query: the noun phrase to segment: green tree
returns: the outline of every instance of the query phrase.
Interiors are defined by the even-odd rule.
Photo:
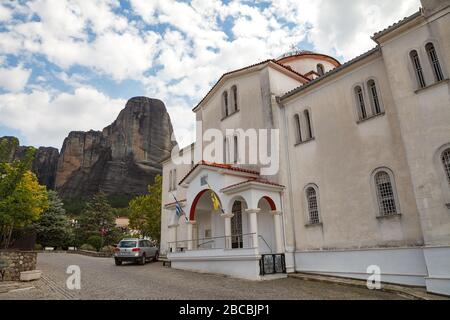
[[[49,205],[48,209],[44,211],[39,220],[34,226],[37,233],[37,242],[45,247],[65,247],[70,240],[70,222],[63,207],[63,203],[58,195],[55,191],[48,191]]]
[[[148,187],[148,193],[149,194],[137,197],[129,202],[129,207],[130,229],[139,230],[143,236],[149,236],[154,240],[159,241],[161,232],[161,207],[162,185],[162,178],[158,175],[155,179],[154,183]]]
[[[17,138],[13,137],[9,138],[4,137],[0,138],[0,163],[5,163],[10,161],[14,149],[15,150],[19,145],[19,141]]]
[[[8,194],[5,192],[0,199],[0,221],[2,241],[5,248],[8,248],[11,239],[12,231],[16,228],[22,228],[29,225],[38,220],[43,211],[48,208],[48,199],[46,187],[39,185],[38,181],[35,175],[29,171],[25,171],[17,182],[11,191],[9,185],[1,191],[9,190]],[[2,164],[2,169],[0,185],[9,184],[19,176],[18,171],[21,171],[21,165],[15,167],[8,164]]]
[[[112,208],[108,202],[106,195],[102,193],[98,193],[87,203],[85,208],[80,215],[77,222],[76,235],[76,240],[79,246],[85,243],[90,236],[102,236],[103,241],[103,245],[113,244],[117,241],[118,233],[115,223],[115,216]]]

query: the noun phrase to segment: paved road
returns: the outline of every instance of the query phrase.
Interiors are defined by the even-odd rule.
[[[150,263],[144,266],[132,265],[115,266],[112,259],[95,258],[72,254],[43,253],[38,255],[38,268],[43,271],[43,279],[30,284],[34,289],[4,294],[0,294],[0,300],[9,299],[143,299],[200,299],[236,300],[255,299],[281,299],[285,300],[310,299],[403,299],[401,296],[379,291],[370,291],[365,289],[310,281],[305,281],[291,278],[273,281],[257,282],[247,281],[214,275],[200,274],[172,269],[163,267],[161,263]],[[65,272],[69,265],[78,265],[81,269],[81,290],[71,291],[66,288],[66,280],[68,276]]]

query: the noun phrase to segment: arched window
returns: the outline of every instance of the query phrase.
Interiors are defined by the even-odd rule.
[[[318,64],[317,67],[317,73],[320,75],[318,76],[323,76],[325,74],[325,70],[323,64]]]
[[[223,106],[223,117],[228,117],[230,113],[229,112],[229,108],[228,93],[226,90],[223,94],[222,102]]]
[[[422,88],[426,87],[426,84],[425,79],[423,73],[423,71],[418,53],[416,50],[414,50],[410,52],[410,55],[413,65],[416,75],[418,83],[420,88]]]
[[[307,140],[313,139],[313,135],[311,121],[310,114],[309,110],[305,110],[304,113],[304,114],[306,125]]]
[[[294,117],[295,125],[296,129],[296,133],[297,143],[301,143],[302,141],[302,137],[301,126],[300,117],[297,113]]]
[[[232,94],[233,104],[234,112],[237,112],[239,110],[238,105],[238,97],[237,86],[234,85],[231,89]]]
[[[438,82],[444,80],[443,72],[442,71],[438,56],[433,43],[428,43],[426,46],[426,51],[427,51],[434,74],[436,82]]]
[[[361,86],[356,86],[355,89],[356,100],[358,104],[358,111],[360,119],[361,120],[363,120],[367,118],[367,113],[365,104],[363,91]]]
[[[309,223],[310,224],[319,224],[320,222],[319,210],[318,201],[318,197],[316,189],[312,187],[308,187],[306,191],[306,197],[308,209]]]
[[[394,192],[394,188],[391,179],[391,177],[388,172],[382,170],[375,174],[375,183],[380,216],[385,216],[394,215],[398,213],[397,209],[396,200],[396,196]]]
[[[376,115],[380,114],[382,112],[381,110],[381,106],[378,93],[377,87],[375,82],[373,79],[368,81],[368,86],[370,93],[371,100],[373,109],[373,114]]]
[[[444,170],[446,173],[447,178],[450,185],[450,148],[448,149],[446,149],[442,154],[441,158],[444,168]]]

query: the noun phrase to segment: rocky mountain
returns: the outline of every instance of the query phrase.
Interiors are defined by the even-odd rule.
[[[78,132],[70,132],[68,136],[64,141],[60,155],[57,149],[41,147],[37,151],[33,165],[33,170],[41,183],[52,189],[56,189],[61,196],[66,199],[74,199],[87,198],[100,191],[108,195],[133,196],[147,193],[147,186],[153,182],[155,176],[162,173],[161,161],[169,156],[176,143],[171,140],[173,130],[170,117],[163,102],[159,100],[142,97],[137,97],[129,100],[114,123],[100,131]],[[18,159],[23,155],[26,147],[17,147],[10,153],[10,160]]]
[[[56,179],[56,189],[63,198],[80,198],[87,197],[97,192],[101,191],[109,195],[137,195],[146,193],[148,185],[154,181],[154,177],[162,172],[161,162],[164,158],[168,157],[175,143],[171,141],[173,130],[169,115],[163,102],[159,100],[142,97],[137,97],[130,99],[114,123],[100,131],[78,132],[71,132],[64,142],[58,164]]]
[[[46,185],[50,189],[55,189],[55,184],[57,167],[59,159],[59,153],[58,149],[50,147],[40,147],[35,154],[35,158],[32,165],[32,170],[36,175],[41,185]],[[2,137],[0,139],[4,139],[8,140],[10,148],[9,149],[9,155],[7,161],[11,162],[19,159],[23,158],[28,147],[23,146],[19,146],[19,141],[14,137]]]

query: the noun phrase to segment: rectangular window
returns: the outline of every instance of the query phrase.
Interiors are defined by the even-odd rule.
[[[204,176],[202,176],[201,179],[201,186],[204,186],[208,184],[208,176],[206,175]]]
[[[238,141],[238,137],[236,136],[234,136],[234,164],[237,164],[239,160],[238,149],[239,151]]]

